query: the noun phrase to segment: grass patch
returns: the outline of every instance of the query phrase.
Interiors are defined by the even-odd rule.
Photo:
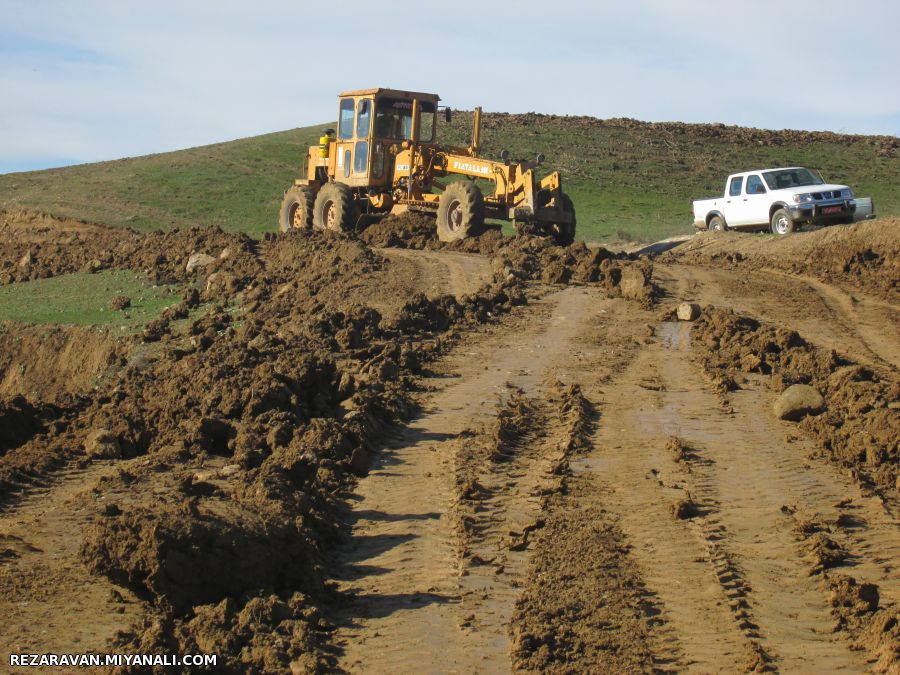
[[[158,317],[165,308],[179,302],[180,298],[174,286],[150,286],[142,274],[120,270],[95,273],[75,273],[44,279],[0,286],[0,319],[36,324],[104,325],[129,331],[139,330],[150,321]],[[124,310],[112,310],[109,305],[113,298],[122,295],[129,297],[132,306]]]
[[[647,242],[692,231],[691,199],[723,193],[726,176],[733,172],[773,166],[803,165],[820,170],[828,181],[849,184],[860,196],[873,196],[878,215],[900,215],[900,153],[880,137],[797,132],[767,132],[714,125],[652,125],[628,120],[485,114],[481,155],[495,159],[504,148],[515,158],[534,159],[539,152],[547,156],[539,176],[558,169],[577,210],[578,237],[591,241],[620,240],[623,234]],[[211,224],[257,236],[277,230],[277,216],[283,193],[300,174],[307,147],[316,143],[322,129],[335,123],[324,124],[174,152],[35,172],[0,175],[0,209],[26,208],[101,224],[148,230]],[[440,142],[465,147],[471,136],[472,114],[456,112],[450,125],[439,121],[438,135]],[[775,142],[759,140],[769,135]]]

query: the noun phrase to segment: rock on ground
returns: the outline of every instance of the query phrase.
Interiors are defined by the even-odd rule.
[[[682,321],[692,321],[699,317],[700,313],[700,307],[698,304],[685,302],[679,305],[676,311],[677,318]]]
[[[821,412],[825,407],[824,399],[818,390],[808,385],[796,384],[787,388],[776,401],[773,407],[776,415],[779,419],[795,421],[800,419],[809,414],[815,414]]]

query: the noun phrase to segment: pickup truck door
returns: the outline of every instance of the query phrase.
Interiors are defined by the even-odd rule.
[[[738,225],[741,214],[741,208],[743,205],[743,197],[742,192],[744,177],[743,175],[735,175],[730,178],[726,187],[722,212],[728,226]]]
[[[747,174],[743,193],[740,198],[733,198],[741,200],[737,204],[737,212],[736,219],[728,223],[735,225],[762,225],[768,223],[768,215],[770,200],[765,184],[759,174]]]

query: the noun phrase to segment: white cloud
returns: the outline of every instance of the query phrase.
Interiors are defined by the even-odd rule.
[[[719,121],[765,127],[830,128],[856,132],[900,133],[900,46],[891,33],[900,22],[900,10],[891,2],[864,2],[859,10],[830,0],[787,3],[762,0],[728,9],[720,3],[636,0],[628,5],[580,2],[489,4],[470,2],[434,4],[347,1],[330,5],[296,2],[110,2],[87,0],[78,3],[6,0],[0,38],[0,86],[5,95],[0,111],[0,156],[4,166],[62,157],[85,161],[173,149],[327,121],[335,117],[336,95],[341,89],[377,85],[436,91],[457,108],[483,104],[485,109],[635,117],[650,120]]]

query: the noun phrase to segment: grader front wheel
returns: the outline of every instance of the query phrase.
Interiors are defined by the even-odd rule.
[[[484,202],[482,193],[476,185],[468,181],[452,182],[440,196],[437,214],[437,231],[439,240],[445,242],[455,241],[480,234],[484,226]]]

